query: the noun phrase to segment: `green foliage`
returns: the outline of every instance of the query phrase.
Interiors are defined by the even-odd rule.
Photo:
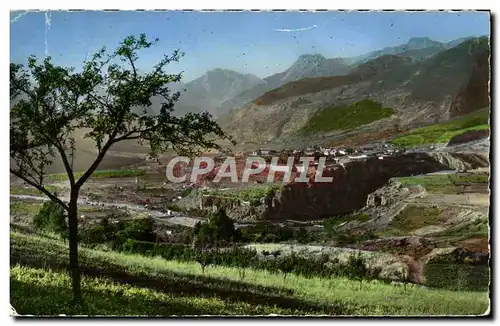
[[[408,232],[430,225],[434,225],[438,222],[440,217],[442,213],[442,209],[427,206],[409,205],[393,219],[390,226],[404,232]]]
[[[41,230],[51,232],[58,234],[62,236],[66,233],[68,228],[66,221],[66,212],[63,207],[58,204],[51,201],[46,201],[42,206],[39,212],[34,216],[33,220],[33,224],[36,230]]]
[[[213,214],[210,218],[208,223],[202,223],[198,222],[193,230],[193,234],[196,239],[196,244],[201,247],[217,245],[221,243],[239,241],[240,235],[234,227],[234,223],[227,215],[223,209],[219,209],[219,211]]]
[[[183,197],[186,197],[190,195],[193,189],[194,188],[185,188],[187,189],[183,189],[181,193],[182,198]]]
[[[240,268],[213,264],[202,277],[198,263],[166,259],[91,249],[80,247],[80,261],[83,268],[94,276],[97,270],[103,276],[96,279],[83,277],[84,296],[88,305],[88,309],[72,310],[68,304],[71,300],[70,281],[66,273],[68,248],[61,241],[11,232],[11,264],[16,271],[11,271],[11,303],[20,313],[31,314],[57,315],[61,313],[70,314],[122,315],[219,314],[266,314],[271,313],[351,315],[471,315],[484,313],[489,305],[488,291],[459,293],[437,289],[430,290],[411,286],[405,294],[399,288],[380,282],[366,283],[360,292],[353,282],[342,277],[332,279],[333,275],[307,277],[290,273],[285,284],[280,281],[283,277],[255,267],[246,270],[245,282],[239,281]],[[21,272],[16,264],[27,265],[39,264],[46,269],[39,270],[23,267]],[[309,261],[309,265],[321,265],[326,259],[319,257],[313,261]],[[322,268],[326,271],[334,268]]]
[[[153,220],[149,218],[134,219],[129,221],[121,221],[115,224],[110,224],[108,219],[106,218],[99,223],[79,232],[80,241],[90,245],[101,244],[110,244],[112,248],[121,249],[129,245],[128,240],[148,241],[153,242],[156,240],[156,236],[153,230]]]
[[[398,181],[405,185],[421,185],[425,187],[425,188],[435,186],[455,185],[461,183],[489,183],[489,174],[485,173],[473,173],[469,174],[441,174],[421,176],[394,178]]]
[[[372,217],[368,214],[364,213],[352,213],[347,215],[331,217],[324,220],[323,224],[326,235],[331,238],[342,236],[340,233],[339,227],[344,223],[347,223],[353,221],[366,222]]]
[[[258,222],[258,223],[244,227],[240,228],[241,235],[244,242],[252,242],[263,243],[280,242],[293,240],[294,236],[294,229],[287,227],[281,227],[277,225],[269,223],[262,222]]]
[[[32,216],[34,216],[39,213],[40,210],[43,204],[39,202],[29,203],[30,202],[20,201],[16,201],[11,198],[10,205],[10,211],[11,215],[14,214],[24,214]]]
[[[410,131],[405,135],[394,138],[391,142],[396,145],[405,147],[409,147],[427,144],[440,143],[445,143],[455,136],[471,130],[485,130],[489,129],[489,110],[481,110],[464,116],[463,116],[450,121],[426,127],[414,129]]]
[[[490,270],[489,266],[481,265],[476,265],[456,263],[441,263],[430,263],[425,266],[425,273],[427,282],[429,286],[437,286],[451,290],[460,291],[487,291],[490,280]]]
[[[446,194],[455,194],[463,192],[463,185],[468,184],[489,184],[489,173],[472,173],[470,174],[448,174],[436,175],[420,176],[396,178],[394,179],[405,185],[422,185],[428,192]]]
[[[70,316],[76,315],[95,316],[161,316],[236,315],[267,315],[273,313],[282,315],[325,314],[330,310],[320,308],[313,310],[300,308],[294,309],[261,303],[252,303],[241,301],[234,302],[215,296],[206,297],[204,294],[194,293],[188,296],[165,292],[159,289],[141,287],[140,285],[128,284],[104,277],[84,277],[82,281],[84,286],[84,293],[87,303],[83,305],[71,305],[71,281],[65,272],[19,266],[13,266],[10,271],[10,301],[18,313],[24,315],[47,316],[58,316],[62,314]]]
[[[263,197],[270,197],[274,196],[276,192],[281,190],[283,186],[277,185],[267,185],[265,186],[256,186],[243,189],[234,189],[222,191],[214,190],[206,191],[205,194],[213,196],[232,198],[244,201],[248,201],[250,202],[259,200]]]
[[[306,244],[314,241],[314,240],[311,233],[307,231],[307,229],[300,227],[297,233],[296,238],[297,242],[302,244]]]
[[[389,117],[395,112],[390,108],[384,108],[378,103],[372,100],[367,99],[352,104],[348,106],[338,107],[330,107],[322,109],[316,112],[302,129],[302,134],[310,134],[320,132],[326,132],[338,130],[347,130],[368,124],[374,121]]]
[[[123,169],[119,170],[98,170],[94,171],[90,177],[93,178],[105,179],[108,178],[121,178],[141,176],[145,174],[147,170],[131,169]],[[68,175],[65,173],[58,174],[50,174],[46,176],[46,181],[62,181],[68,179]],[[75,172],[73,174],[75,178],[80,178],[83,174],[83,172]]]
[[[345,275],[351,279],[355,280],[360,282],[360,288],[361,290],[362,280],[366,278],[369,274],[365,259],[360,252],[356,254],[350,254],[347,264],[345,268]]]
[[[91,227],[84,231],[80,232],[80,240],[87,244],[92,244],[111,243],[115,241],[116,237],[115,233],[119,230],[119,223],[115,227],[109,223],[109,219],[104,218],[96,225]]]
[[[459,225],[440,232],[434,233],[432,237],[441,238],[445,238],[449,241],[456,241],[475,238],[488,238],[490,229],[489,220],[485,218],[483,219],[477,219],[468,223],[464,223]]]
[[[10,194],[15,195],[28,195],[41,196],[45,196],[45,194],[39,190],[35,188],[31,187],[27,187],[11,186],[10,189]],[[46,185],[45,188],[48,191],[54,194],[60,193],[61,189],[61,188],[56,186],[50,185]]]
[[[296,241],[299,243],[309,243],[321,240],[319,236],[313,232],[308,230],[304,227],[296,228],[285,226],[280,226],[275,224],[262,222],[260,222],[237,229],[241,233],[240,241],[248,243],[275,243],[291,241]]]
[[[181,81],[181,74],[169,74],[167,64],[177,62],[183,54],[175,50],[172,56],[165,55],[158,63],[153,65],[150,72],[137,70],[139,52],[149,49],[157,43],[158,39],[149,41],[144,33],[138,37],[128,36],[114,49],[110,51],[103,47],[83,63],[82,70],[55,65],[49,56],[41,62],[34,56],[29,56],[27,67],[14,63],[10,63],[10,101],[15,104],[10,108],[10,158],[12,162],[10,172],[39,189],[43,186],[46,170],[59,156],[69,179],[71,198],[69,206],[55,195],[49,195],[51,200],[58,203],[68,211],[69,225],[76,226],[76,199],[81,188],[97,168],[113,145],[123,141],[130,140],[148,144],[150,157],[157,158],[159,154],[172,149],[180,155],[192,156],[212,149],[224,151],[217,141],[221,139],[227,139],[236,144],[220,127],[208,112],[200,113],[189,113],[183,116],[172,114],[174,107],[180,96],[179,92],[172,94],[170,84]],[[94,143],[97,155],[86,171],[75,177],[72,164],[76,150],[76,136],[80,130],[85,130],[84,138]],[[81,299],[77,254],[78,230],[71,228],[68,233],[73,251],[70,256],[75,302]],[[148,238],[146,229],[136,230],[125,230],[119,236],[124,241],[131,235]],[[151,99],[159,99],[160,103],[153,104]],[[115,175],[114,171],[105,175]]]

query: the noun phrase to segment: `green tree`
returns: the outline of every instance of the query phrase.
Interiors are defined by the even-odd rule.
[[[348,278],[352,280],[359,281],[360,289],[362,288],[362,283],[363,279],[368,279],[369,271],[366,265],[366,261],[365,257],[359,252],[356,253],[351,253],[348,260],[347,264],[345,267],[345,272]]]
[[[159,40],[149,41],[144,33],[138,37],[128,36],[112,51],[102,48],[83,64],[82,70],[55,65],[49,56],[40,63],[34,55],[29,57],[27,66],[10,63],[10,97],[14,104],[10,111],[10,157],[13,162],[9,171],[43,193],[66,210],[68,215],[70,272],[75,301],[81,301],[80,274],[78,260],[78,230],[77,205],[80,189],[101,163],[111,146],[119,142],[130,140],[149,143],[150,156],[154,158],[168,149],[174,149],[178,154],[190,156],[208,149],[222,149],[216,142],[217,138],[230,139],[208,113],[189,113],[179,118],[172,114],[175,103],[181,94],[171,92],[169,84],[181,81],[181,74],[167,74],[166,67],[171,61],[178,61],[183,54],[176,50],[171,56],[166,55],[148,72],[139,72],[137,68],[138,53],[154,45]],[[71,187],[69,202],[65,202],[45,187],[43,182],[47,167],[59,158],[65,169]],[[75,177],[73,165],[77,131],[84,132],[84,137],[94,141],[97,151],[95,159],[79,178]],[[161,103],[158,114],[151,114],[152,98],[160,99]]]
[[[45,202],[40,210],[33,219],[33,224],[36,229],[53,232],[64,237],[67,231],[66,217],[66,213],[63,207],[62,207],[57,203],[50,201]]]
[[[198,222],[193,229],[193,234],[195,239],[195,246],[201,246],[203,247],[212,245],[216,245],[222,242],[238,241],[241,237],[241,233],[237,231],[231,218],[229,218],[223,209],[220,209],[211,216],[208,223],[203,223]]]

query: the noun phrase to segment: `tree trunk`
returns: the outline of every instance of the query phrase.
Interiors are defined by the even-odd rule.
[[[78,192],[72,190],[70,200],[68,214],[69,242],[69,264],[70,274],[72,281],[73,296],[75,303],[82,301],[81,290],[81,281],[79,268],[78,255],[78,223],[77,206]]]

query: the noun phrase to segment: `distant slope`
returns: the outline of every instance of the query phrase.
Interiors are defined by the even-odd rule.
[[[233,134],[239,140],[267,141],[279,138],[297,137],[300,131],[320,109],[331,107],[341,108],[366,99],[370,99],[394,110],[394,116],[375,121],[361,128],[358,132],[380,132],[392,128],[397,124],[407,128],[445,121],[452,117],[484,108],[489,106],[488,88],[489,74],[489,38],[476,38],[467,40],[456,47],[445,50],[420,62],[403,55],[385,55],[357,66],[348,74],[341,76],[303,79],[288,83],[263,95],[239,110],[234,111],[222,120],[227,131]]]
[[[359,64],[367,62],[381,56],[388,55],[397,55],[406,56],[418,60],[426,59],[440,52],[458,45],[467,40],[473,37],[462,38],[445,43],[439,42],[426,37],[414,37],[409,39],[407,43],[392,47],[387,47],[380,50],[373,51],[357,57],[349,58],[351,64]]]
[[[392,140],[393,143],[402,146],[416,146],[425,144],[440,143],[445,143],[449,141],[454,137],[471,131],[485,131],[489,129],[489,118],[490,114],[489,110],[485,109],[442,123],[421,128],[413,129],[401,136],[397,137]]]
[[[243,74],[230,70],[217,68],[206,73],[202,76],[192,81],[185,84],[181,83],[176,83],[171,86],[172,92],[180,92],[181,95],[179,101],[175,103],[174,110],[174,115],[181,116],[189,112],[199,113],[205,111],[207,111],[217,116],[216,108],[223,102],[234,97],[244,91],[260,84],[264,83],[261,79],[254,75],[250,74]],[[149,110],[150,113],[155,114],[159,112],[163,100],[158,97],[152,99],[153,104]]]
[[[186,84],[186,91],[182,93],[178,106],[183,107],[192,107],[197,108],[202,111],[208,111],[217,115],[216,109],[223,102],[232,98],[246,90],[263,83],[262,79],[250,74],[241,74],[232,70],[222,69],[215,69],[196,79]]]
[[[390,108],[384,108],[380,106],[380,104],[370,100],[363,100],[347,106],[339,107],[328,107],[317,111],[302,128],[300,132],[306,135],[321,132],[327,132],[335,130],[347,130],[364,125],[383,118],[389,117],[395,112]]]
[[[458,46],[443,52],[437,55],[430,60],[421,65],[416,76],[412,80],[407,87],[412,91],[410,99],[421,101],[442,101],[450,97],[452,101],[449,107],[449,117],[456,116],[489,106],[489,72],[490,68],[489,61],[489,40],[485,37],[467,40]]]
[[[324,77],[347,74],[349,71],[349,67],[347,63],[344,59],[338,58],[328,59],[318,54],[306,54],[300,56],[297,61],[284,72],[275,74],[265,78],[262,83],[242,92],[233,98],[225,101],[221,104],[217,111],[219,116],[226,114],[231,110],[239,108],[261,96],[265,93],[271,90],[279,87],[287,83],[305,78]]]

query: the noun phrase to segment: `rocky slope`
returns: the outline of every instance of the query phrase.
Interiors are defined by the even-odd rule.
[[[263,79],[263,83],[259,84],[254,87],[242,92],[233,98],[223,102],[217,110],[219,115],[225,114],[229,112],[233,109],[239,108],[249,102],[261,96],[267,92],[283,85],[287,83],[305,78],[322,77],[341,75],[348,73],[350,68],[346,61],[340,58],[328,59],[321,55],[317,54],[307,54],[300,56],[296,62],[289,67],[286,71],[272,75]]]
[[[419,60],[427,58],[447,49],[452,48],[471,38],[462,38],[444,43],[432,40],[427,37],[414,37],[409,39],[407,43],[398,46],[388,47],[365,54],[357,57],[351,58],[351,62],[357,64],[364,63],[384,55],[398,55],[407,56]]]
[[[213,195],[203,195],[199,197],[199,208],[210,210],[223,207],[228,215],[235,220],[299,220],[303,221],[319,219],[347,214],[365,207],[370,194],[388,183],[391,178],[429,173],[453,168],[463,165],[471,169],[490,166],[485,158],[480,159],[480,155],[460,155],[454,156],[447,153],[411,153],[379,160],[375,158],[364,161],[355,161],[347,163],[344,167],[338,166],[328,171],[324,171],[323,176],[332,176],[334,181],[326,183],[292,183],[286,185],[272,196],[263,197],[258,205],[243,201],[236,198]],[[386,205],[389,200],[380,198],[371,198],[375,205],[380,206],[383,201]],[[400,189],[394,184],[400,200],[413,194],[400,193]]]
[[[358,66],[347,75],[304,79],[286,84],[265,94],[242,108],[234,111],[221,121],[224,127],[240,141],[269,141],[275,139],[285,139],[296,135],[318,109],[350,105],[365,99],[370,99],[380,103],[384,107],[391,107],[395,112],[394,116],[360,127],[360,131],[382,131],[392,127],[396,121],[404,127],[419,124],[434,123],[447,120],[455,116],[474,111],[489,106],[489,38],[476,38],[465,41],[458,46],[441,52],[429,59],[417,62],[408,57],[392,55],[383,56]],[[338,133],[339,129],[331,132]]]
[[[216,109],[225,101],[234,97],[245,90],[250,89],[264,82],[255,75],[249,74],[243,74],[230,70],[220,68],[209,71],[202,76],[186,84],[180,89],[181,93],[181,97],[175,108],[177,112],[195,112],[208,111],[217,116]]]

